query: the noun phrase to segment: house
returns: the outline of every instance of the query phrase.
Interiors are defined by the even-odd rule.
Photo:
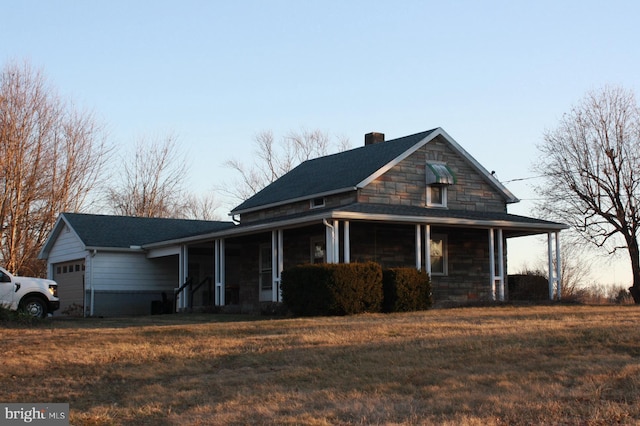
[[[62,212],[41,252],[41,257],[46,258],[48,263],[48,276],[58,281],[58,294],[61,300],[61,307],[58,313],[69,312],[100,316],[115,316],[150,313],[151,302],[162,300],[162,294],[172,296],[180,280],[180,247],[151,250],[143,249],[146,244],[220,231],[235,226],[230,222],[217,222],[173,219],[129,217],[67,213]],[[197,254],[193,250],[192,258],[197,259]]]
[[[441,128],[387,141],[381,133],[366,134],[364,146],[340,153],[306,161],[232,210],[233,222],[209,222],[62,214],[40,255],[48,260],[50,276],[58,280],[63,301],[66,283],[63,277],[65,265],[84,272],[83,306],[88,314],[112,315],[117,304],[129,299],[139,300],[148,313],[151,294],[157,299],[162,292],[172,294],[178,288],[176,304],[179,310],[205,304],[208,299],[216,305],[243,312],[258,312],[262,304],[280,301],[280,276],[284,269],[303,263],[316,262],[343,263],[374,261],[386,267],[408,266],[426,270],[431,276],[435,301],[503,300],[508,297],[505,288],[508,238],[545,233],[548,237],[549,277],[550,295],[558,294],[560,249],[558,235],[566,225],[507,213],[507,205],[519,200]],[[209,282],[212,290],[191,291],[196,286]],[[118,220],[137,231],[116,228]],[[103,297],[112,298],[114,303],[101,302]]]

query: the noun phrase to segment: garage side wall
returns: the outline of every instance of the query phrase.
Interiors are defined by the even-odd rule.
[[[120,253],[98,252],[87,264],[86,274],[87,278],[87,299],[90,303],[92,290],[94,303],[93,316],[102,316],[147,315],[151,313],[151,305],[153,301],[161,301],[163,291],[169,298],[173,298],[173,291],[178,285],[178,256],[169,256],[151,259],[147,258],[144,253]]]

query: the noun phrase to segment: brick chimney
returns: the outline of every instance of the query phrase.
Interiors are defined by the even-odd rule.
[[[384,133],[370,132],[372,133],[369,133],[365,134],[365,146],[383,142],[385,141],[385,137]]]

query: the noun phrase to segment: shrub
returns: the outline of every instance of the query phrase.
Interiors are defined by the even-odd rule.
[[[330,312],[337,315],[363,313],[364,312],[380,312],[382,309],[383,298],[382,273],[382,269],[379,264],[372,262],[365,263],[341,264],[330,265],[333,271],[331,284],[331,288],[333,297],[333,306],[330,305]]]
[[[384,312],[407,312],[428,309],[432,304],[431,283],[428,274],[424,271],[419,271],[414,268],[391,268],[383,271],[384,307]]]
[[[329,269],[324,265],[303,265],[282,271],[281,280],[281,287],[283,302],[294,315],[305,315],[310,316],[327,314],[331,295],[328,284],[329,278]]]
[[[534,274],[517,274],[508,276],[508,291],[510,300],[549,300],[549,288],[548,279],[542,275]]]
[[[15,325],[20,326],[30,326],[38,324],[42,322],[41,318],[32,316],[20,310],[16,311],[11,310],[5,307],[0,306],[0,325],[9,326]]]
[[[382,269],[378,264],[371,262],[366,263],[338,264],[303,265],[283,271],[281,288],[283,301],[294,315],[347,315],[365,312],[381,312],[383,299],[382,278]]]

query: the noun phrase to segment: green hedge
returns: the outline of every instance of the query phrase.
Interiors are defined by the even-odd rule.
[[[318,265],[304,265],[284,270],[281,276],[281,290],[283,302],[294,315],[306,315],[310,316],[323,315],[327,315],[332,296],[328,283],[331,272],[324,264]]]
[[[368,312],[398,312],[428,309],[431,305],[431,287],[428,275],[413,268],[396,268],[383,271],[378,263],[370,262],[366,263],[334,264],[302,265],[283,271],[281,286],[283,302],[294,315],[305,316],[328,315],[347,315]]]
[[[383,271],[384,307],[384,312],[405,312],[429,309],[432,304],[431,284],[428,274],[424,271],[419,271],[414,268],[392,268]]]
[[[366,263],[336,264],[302,265],[283,271],[281,286],[283,301],[294,315],[347,315],[368,312],[380,312],[383,304],[382,273],[381,265],[371,262]]]

